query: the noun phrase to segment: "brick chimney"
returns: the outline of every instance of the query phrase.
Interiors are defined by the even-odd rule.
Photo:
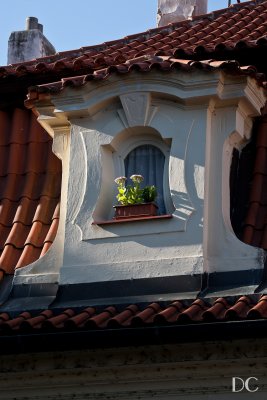
[[[50,55],[55,54],[56,50],[43,34],[43,26],[38,23],[38,19],[34,17],[28,17],[26,20],[26,28],[24,31],[20,31],[12,32],[9,39],[8,44],[8,64],[12,64]]]
[[[190,19],[194,16],[203,14],[207,13],[207,0],[158,0],[158,7],[157,22],[158,26],[163,26],[173,22],[176,22],[188,19]]]

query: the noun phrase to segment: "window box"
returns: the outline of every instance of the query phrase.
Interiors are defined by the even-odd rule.
[[[155,216],[157,215],[158,207],[155,203],[140,203],[142,204],[128,205],[118,205],[114,206],[115,210],[115,214],[114,219],[118,220],[128,218],[126,219],[145,217],[151,216]]]

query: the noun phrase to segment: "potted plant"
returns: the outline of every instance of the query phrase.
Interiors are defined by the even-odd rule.
[[[123,176],[115,179],[115,181],[118,186],[118,194],[116,197],[120,204],[115,206],[115,219],[136,218],[144,217],[153,216],[157,215],[157,211],[158,207],[154,202],[157,195],[157,191],[154,185],[146,187],[142,189],[140,185],[144,179],[142,175],[135,174],[130,177],[132,181],[132,185],[125,186],[127,178]]]

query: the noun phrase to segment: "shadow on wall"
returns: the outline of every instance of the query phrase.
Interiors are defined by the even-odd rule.
[[[159,248],[179,246],[201,245],[203,241],[203,200],[199,199],[198,202],[198,211],[192,208],[191,201],[189,205],[187,198],[187,194],[179,192],[175,192],[174,195],[180,199],[180,209],[176,217],[184,221],[188,219],[188,213],[192,213],[186,227],[186,231],[174,231],[170,237],[169,233],[160,233],[148,235],[147,234],[135,236],[104,238],[85,241],[89,243],[95,245],[106,243],[121,243],[134,242],[150,248]],[[113,233],[113,226],[106,225],[104,229],[109,232]],[[138,224],[149,223],[149,221],[141,222],[130,222],[130,224]],[[162,223],[157,221],[150,221],[151,224],[158,223]],[[164,223],[168,223],[165,219]],[[171,221],[171,219],[167,221]]]

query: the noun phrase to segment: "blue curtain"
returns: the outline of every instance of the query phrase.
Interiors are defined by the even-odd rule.
[[[165,214],[166,212],[164,201],[163,192],[163,175],[164,171],[165,157],[161,150],[155,146],[151,145],[143,145],[137,147],[129,153],[125,159],[125,175],[128,180],[128,184],[130,181],[130,176],[134,174],[139,174],[143,176],[144,180],[142,183],[142,187],[149,185],[155,185],[158,193],[156,201],[157,205],[159,208],[159,214]]]

